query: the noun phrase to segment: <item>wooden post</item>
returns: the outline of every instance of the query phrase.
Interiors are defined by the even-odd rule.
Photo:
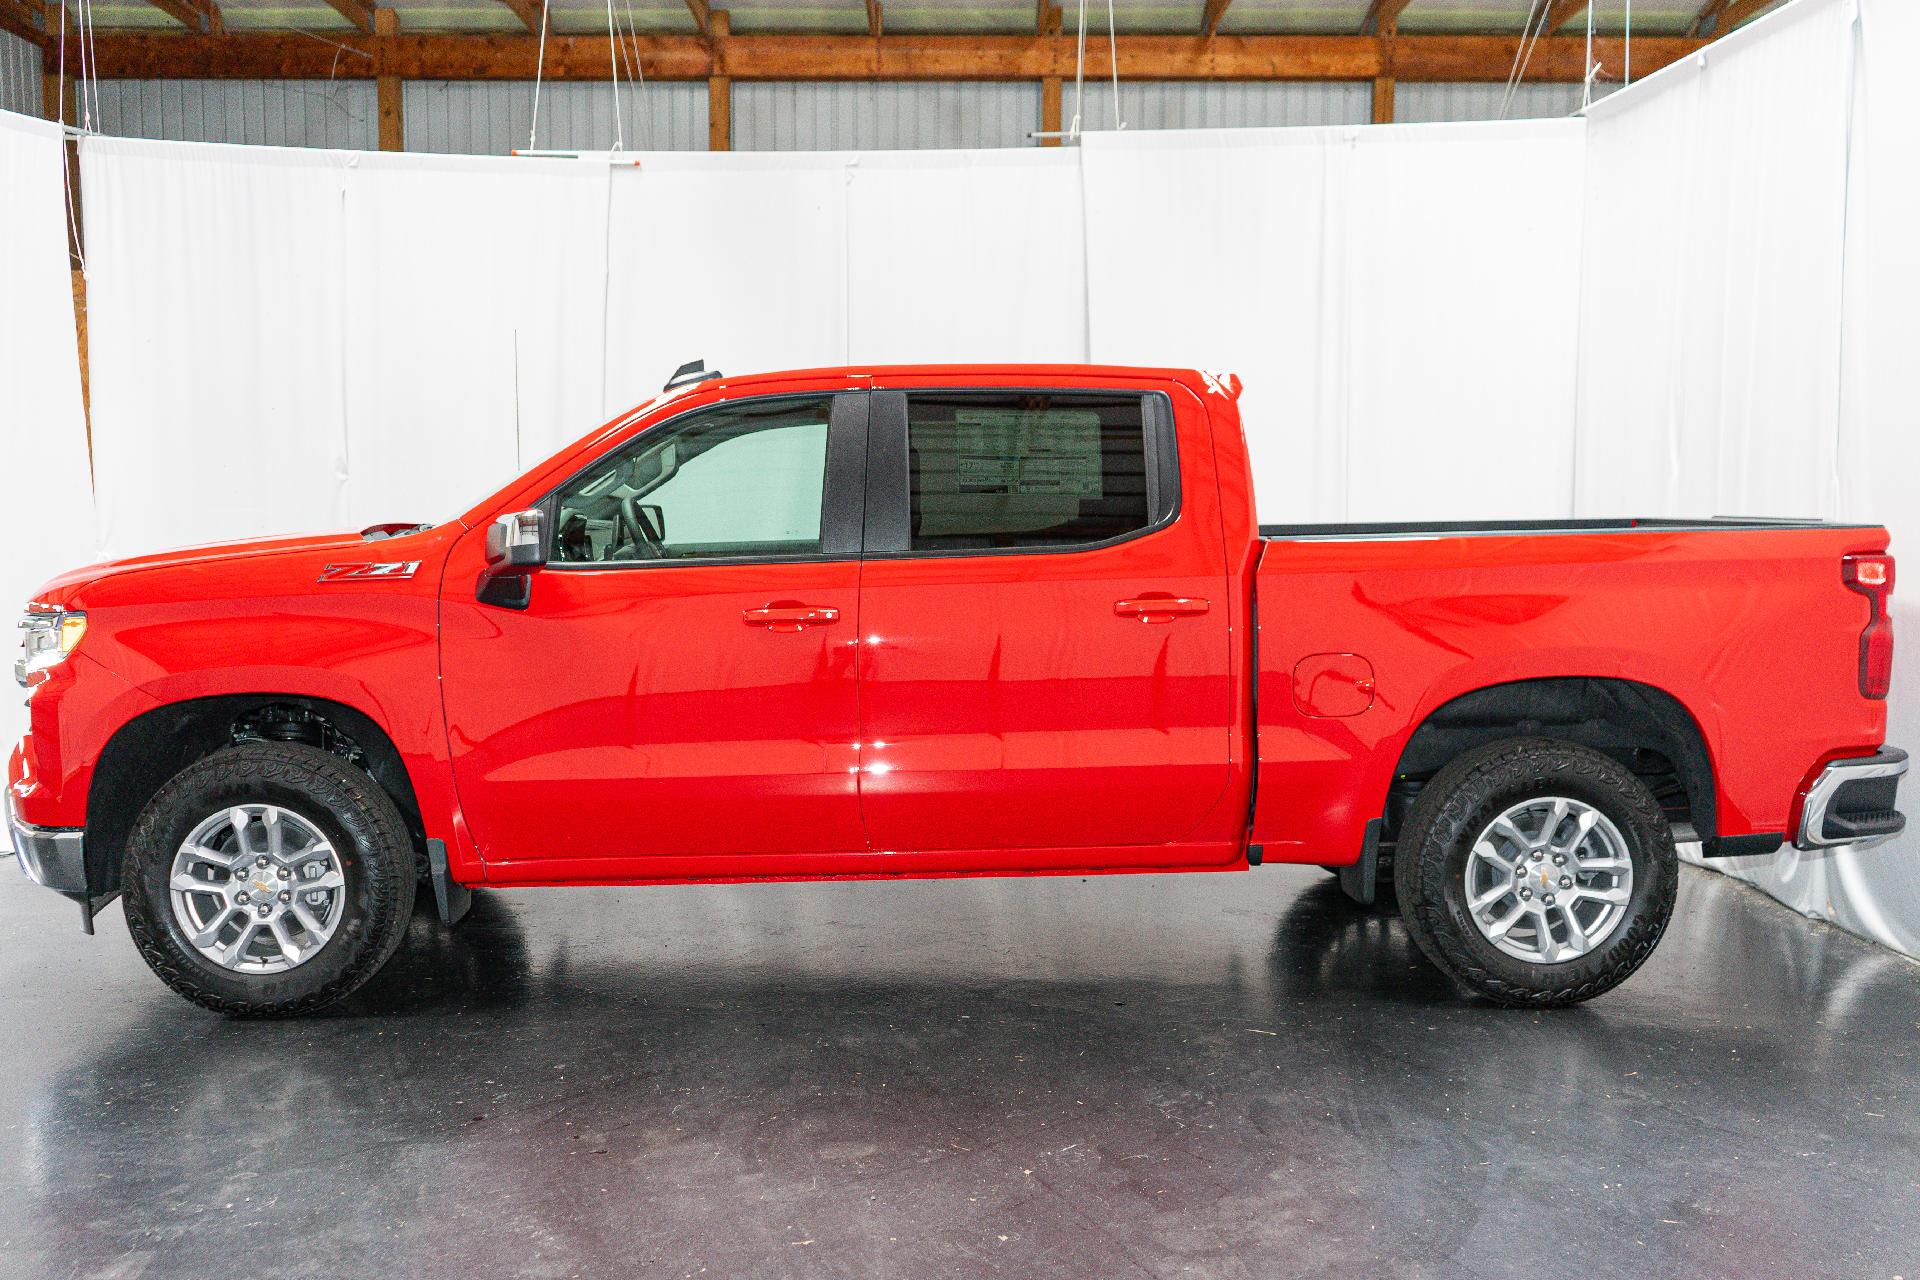
[[[71,283],[75,318],[80,382],[83,400],[83,414],[91,472],[93,451],[91,427],[89,353],[86,284],[84,273],[76,267],[71,270]]]
[[[715,74],[709,75],[709,149],[714,152],[731,150],[731,79],[726,73],[725,44],[730,32],[730,14],[724,9],[710,10],[710,24],[714,55],[713,64]]]
[[[1042,80],[1041,124],[1040,129],[1042,133],[1058,134],[1063,129],[1062,116],[1063,78],[1049,77]],[[1043,146],[1059,146],[1063,140],[1058,137],[1042,137],[1039,144]]]
[[[1374,77],[1372,93],[1372,122],[1376,124],[1393,124],[1395,117],[1395,80],[1393,72],[1393,54],[1394,38],[1397,33],[1397,18],[1390,16],[1381,19],[1377,33],[1381,46],[1381,75]]]
[[[398,76],[382,74],[376,77],[376,92],[378,127],[378,145],[380,150],[397,152],[405,150],[402,82]],[[374,11],[375,35],[392,36],[399,34],[399,19],[396,9],[381,7]]]

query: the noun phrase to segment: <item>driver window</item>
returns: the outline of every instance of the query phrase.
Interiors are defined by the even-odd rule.
[[[747,557],[757,559],[820,554],[831,395],[717,406],[647,432],[558,491],[552,558],[560,562],[633,563]]]

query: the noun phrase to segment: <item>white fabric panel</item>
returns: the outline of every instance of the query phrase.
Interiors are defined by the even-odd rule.
[[[1912,161],[1920,152],[1920,113],[1915,113],[1906,65],[1920,35],[1920,9],[1903,0],[1862,0],[1855,50],[1845,252],[1840,317],[1840,386],[1837,440],[1832,441],[1838,493],[1831,514],[1884,522],[1893,534],[1893,552],[1913,564],[1920,539],[1920,432],[1920,385],[1913,376],[1913,299],[1920,290],[1920,250],[1912,235],[1920,220],[1920,176]],[[1799,910],[1920,957],[1920,830],[1911,827],[1900,839],[1877,848],[1742,859],[1725,868]],[[1889,708],[1888,741],[1913,751],[1920,747],[1920,596],[1911,570],[1895,590],[1896,668]],[[1756,44],[1743,57],[1788,53],[1803,36],[1777,20],[1759,22],[1742,35]],[[1915,812],[1915,780],[1903,785],[1903,809]],[[1838,80],[1840,71],[1828,65],[1825,76]]]
[[[1553,121],[1480,125],[1089,135],[1082,147],[1087,199],[1090,349],[1094,360],[1217,367],[1240,373],[1261,518],[1272,521],[1548,516],[1565,513],[1572,485],[1570,447],[1577,304],[1581,123]],[[1529,255],[1523,269],[1512,264],[1519,246]]]
[[[1582,302],[1581,512],[1807,514],[1887,523],[1897,556],[1919,532],[1920,393],[1912,376],[1912,302],[1920,277],[1912,229],[1920,218],[1920,116],[1913,112],[1904,64],[1920,33],[1920,10],[1901,0],[1862,0],[1820,0],[1800,0],[1590,112],[1586,269]],[[1706,863],[1753,883],[1799,911],[1920,956],[1920,832],[1875,849],[1779,854]],[[1912,749],[1920,740],[1920,604],[1896,588],[1897,665],[1887,739]]]
[[[1348,338],[1345,365],[1349,445],[1347,518],[1357,520],[1540,518],[1566,514],[1573,486],[1572,433],[1580,273],[1579,216],[1584,128],[1579,121],[1537,121],[1492,125],[1412,126],[1365,130],[1353,154],[1350,200],[1346,216]]]
[[[1836,440],[1851,0],[1803,0],[1590,109],[1580,392],[1579,513],[1812,515],[1837,511]]]
[[[48,577],[89,557],[93,536],[85,419],[82,404],[64,202],[64,146],[60,126],[0,111],[0,243],[8,247],[0,256],[0,447],[0,497],[11,533],[9,553],[0,558],[0,616],[17,653],[12,623],[27,599]],[[10,749],[26,726],[26,712],[11,678],[10,657],[4,693],[0,693],[0,749]],[[9,839],[0,830],[0,848]]]
[[[354,526],[392,520],[445,520],[600,422],[608,166],[599,160],[361,156],[345,203],[349,253],[347,351],[349,495],[344,514]]]
[[[697,357],[728,374],[847,363],[847,190],[855,157],[849,153],[763,154],[661,154],[612,170],[605,341],[607,350],[603,417],[615,414],[653,397],[678,365]]]
[[[89,274],[89,351],[101,548],[115,555],[189,543],[286,531],[341,527],[346,521],[345,335],[347,258],[344,215],[349,153],[87,138],[80,145]]]
[[[1085,257],[1078,157],[1066,149],[865,154],[849,171],[848,237],[857,250],[849,255],[849,360],[860,364],[972,361],[1080,362],[1086,360]]]

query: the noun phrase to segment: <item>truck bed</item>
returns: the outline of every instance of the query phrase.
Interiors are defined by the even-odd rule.
[[[1680,532],[1763,529],[1864,528],[1873,526],[1834,523],[1818,519],[1753,517],[1676,518],[1668,517],[1621,517],[1486,521],[1383,522],[1302,524],[1263,524],[1258,527],[1261,538],[1280,540],[1341,540],[1515,535],[1598,534],[1638,532]]]
[[[1843,582],[1843,557],[1886,551],[1884,528],[1809,520],[1628,518],[1263,526],[1256,575],[1258,772],[1253,835],[1271,860],[1348,861],[1362,848],[1366,823],[1384,811],[1390,786],[1418,786],[1422,772],[1408,757],[1409,739],[1422,724],[1472,725],[1488,708],[1464,696],[1503,699],[1493,711],[1532,733],[1578,741],[1592,704],[1574,698],[1564,719],[1554,708],[1557,693],[1591,696],[1601,683],[1617,698],[1671,709],[1676,738],[1697,744],[1695,772],[1713,774],[1713,835],[1737,839],[1784,833],[1800,784],[1822,760],[1841,748],[1873,752],[1884,739],[1885,703],[1861,697],[1860,645],[1870,606]]]

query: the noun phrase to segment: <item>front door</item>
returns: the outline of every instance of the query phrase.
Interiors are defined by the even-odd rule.
[[[525,611],[478,602],[458,554],[447,575],[443,608],[444,691],[453,768],[463,813],[482,856],[508,879],[643,878],[766,873],[766,855],[864,851],[857,798],[859,751],[856,671],[861,490],[867,396],[864,392],[763,398],[710,405],[650,427],[560,486],[546,501],[551,562],[533,573]]]
[[[875,391],[869,441],[867,556],[863,577],[862,812],[875,852],[949,851],[952,870],[1179,864],[1187,859],[1167,847],[1188,839],[1221,800],[1229,779],[1231,611],[1208,425],[1199,403],[1185,396],[1176,438],[1173,396],[1157,391],[935,389]],[[1182,510],[1181,490],[1207,496]]]

